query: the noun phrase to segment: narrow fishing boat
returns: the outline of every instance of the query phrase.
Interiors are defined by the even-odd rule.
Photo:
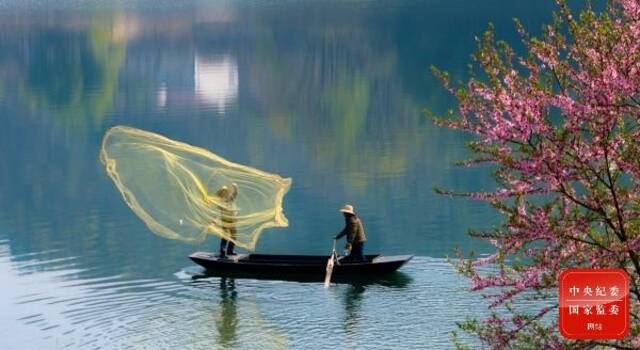
[[[304,276],[309,279],[316,279],[320,280],[325,277],[327,262],[330,256],[289,255],[243,254],[222,258],[217,255],[206,252],[197,252],[188,256],[191,260],[207,269],[207,272],[217,274],[237,274],[245,276],[268,276],[272,278],[285,278],[291,276]],[[412,255],[389,256],[377,255],[365,255],[366,261],[354,262],[343,256],[338,257],[333,269],[333,276],[338,277],[376,277],[396,271],[413,257]]]

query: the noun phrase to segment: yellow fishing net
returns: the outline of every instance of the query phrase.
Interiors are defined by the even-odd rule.
[[[283,213],[282,201],[291,184],[291,179],[230,162],[204,149],[175,141],[154,133],[124,126],[117,126],[108,130],[103,139],[100,159],[128,205],[147,225],[154,233],[167,238],[196,243],[202,242],[210,233],[231,241],[242,247],[253,250],[262,231],[270,227],[285,227],[289,224]]]

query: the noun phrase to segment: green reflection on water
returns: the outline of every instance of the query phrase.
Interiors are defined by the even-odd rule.
[[[44,110],[51,111],[61,123],[78,127],[100,125],[113,106],[113,99],[118,83],[118,74],[126,55],[125,41],[116,39],[114,35],[114,15],[95,15],[87,29],[71,30],[44,28],[31,32],[28,47],[30,52],[26,69],[24,85],[22,90],[26,104],[33,110]]]
[[[265,26],[259,37],[252,78],[259,87],[265,86],[258,95],[274,134],[286,140],[312,140],[306,146],[316,166],[321,169],[341,168],[347,174],[339,179],[347,191],[363,192],[375,183],[370,179],[379,176],[393,176],[405,173],[412,157],[423,151],[424,123],[420,123],[422,116],[417,102],[403,97],[394,51],[376,46],[380,43],[375,31],[366,31],[361,26],[364,19],[356,18],[337,29],[332,21],[316,23],[309,29],[299,28],[294,33],[278,31],[278,26]],[[255,142],[256,149],[261,143]]]

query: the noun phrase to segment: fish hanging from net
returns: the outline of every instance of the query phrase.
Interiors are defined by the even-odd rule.
[[[282,202],[291,185],[291,180],[253,168],[231,162],[207,150],[176,141],[154,133],[129,127],[117,126],[108,130],[103,139],[100,158],[108,173],[129,206],[155,234],[168,238],[193,243],[203,242],[208,235],[215,235],[233,242],[239,246],[253,251],[262,231],[267,228],[288,226],[288,221],[283,212]]]

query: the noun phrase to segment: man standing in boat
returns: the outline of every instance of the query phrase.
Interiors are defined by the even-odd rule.
[[[366,237],[363,225],[361,220],[355,213],[352,205],[347,204],[339,211],[343,213],[345,220],[345,227],[335,238],[336,240],[346,235],[347,244],[346,249],[350,251],[349,260],[357,262],[365,261],[363,253],[364,242],[366,241]]]
[[[236,183],[232,183],[231,188],[223,186],[216,192],[216,196],[220,198],[221,202],[217,206],[220,213],[220,219],[222,223],[223,230],[228,234],[228,236],[235,239],[236,233],[235,220],[236,210],[234,201],[238,193],[238,187]],[[235,244],[231,241],[221,237],[220,246],[220,257],[224,258],[228,255],[235,255],[234,250]]]

